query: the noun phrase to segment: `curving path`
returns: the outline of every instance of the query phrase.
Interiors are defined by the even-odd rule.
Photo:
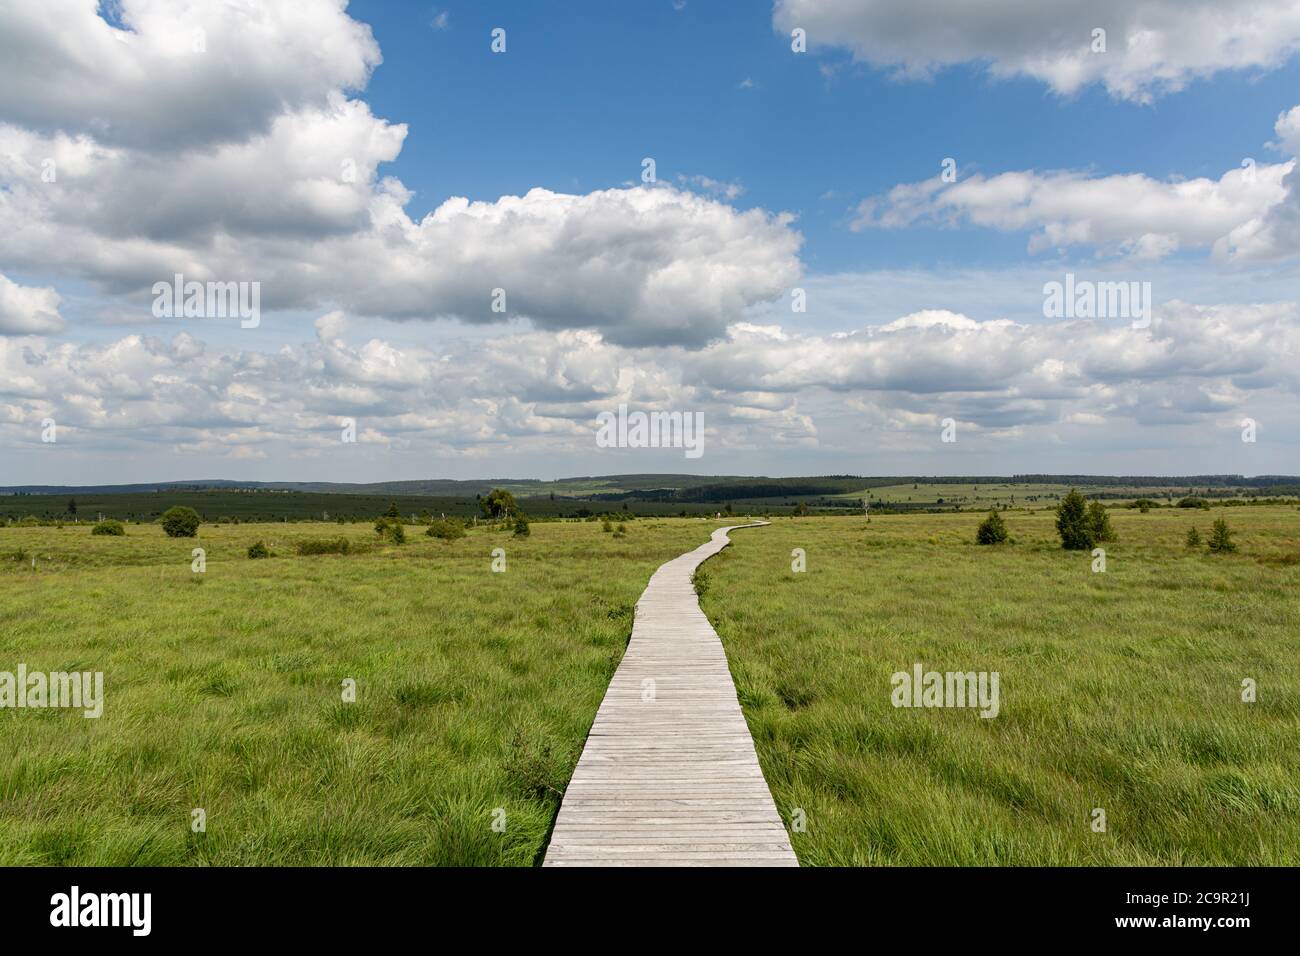
[[[691,581],[697,566],[729,545],[728,530],[765,525],[767,521],[717,529],[706,544],[659,567],[637,603],[630,643],[603,700],[561,806],[543,866],[684,866],[699,865],[798,866],[797,861],[762,772],[738,700],[721,641],[701,610]]]

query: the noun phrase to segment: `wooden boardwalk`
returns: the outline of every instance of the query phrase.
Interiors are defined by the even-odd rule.
[[[721,641],[700,608],[691,579],[698,565],[727,546],[729,526],[714,531],[708,543],[659,567],[637,604],[631,640],[604,698],[564,798],[544,860],[544,866],[798,866],[797,861],[762,772],[738,700]],[[753,528],[767,522],[736,526]]]

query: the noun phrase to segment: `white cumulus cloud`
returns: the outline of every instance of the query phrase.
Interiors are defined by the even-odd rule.
[[[58,310],[61,298],[54,289],[22,286],[0,273],[0,335],[19,335],[52,333],[62,331],[64,321]]]
[[[4,4],[0,16],[0,269],[93,282],[100,291],[119,298],[107,312],[148,317],[150,287],[179,273],[192,280],[258,282],[263,311],[333,309],[396,319],[450,318],[480,324],[525,319],[542,329],[586,328],[628,345],[679,343],[697,347],[717,338],[751,306],[780,296],[800,275],[800,236],[788,215],[732,207],[740,187],[700,179],[709,196],[665,185],[569,194],[540,188],[491,200],[445,197],[424,216],[411,212],[412,192],[382,168],[398,157],[408,129],[379,117],[347,92],[364,86],[380,55],[368,28],[348,18],[340,0],[201,3],[123,0],[119,28],[98,15],[96,3],[60,0],[48,10],[33,4]]]
[[[775,0],[773,25],[783,33],[804,28],[811,48],[846,47],[854,57],[905,76],[925,77],[944,67],[962,63],[985,64],[996,77],[1026,76],[1043,82],[1058,94],[1069,95],[1090,84],[1101,83],[1114,97],[1143,101],[1184,88],[1190,81],[1226,70],[1274,69],[1300,49],[1300,7],[1292,0],[1039,0],[1002,0],[976,3],[965,0]],[[1094,52],[1094,30],[1105,30],[1105,52]]]
[[[1092,175],[1075,171],[1013,171],[990,176],[975,174],[949,184],[940,177],[900,185],[859,203],[850,227],[856,231],[930,225],[954,227],[966,225],[1030,233],[1029,252],[1086,247],[1105,257],[1120,257],[1136,262],[1160,260],[1182,250],[1206,249],[1222,262],[1246,263],[1287,258],[1300,254],[1297,208],[1300,201],[1295,158],[1279,163],[1248,162],[1213,178],[1161,180],[1141,174]],[[1295,145],[1300,116],[1294,109],[1280,117],[1274,130],[1288,150]]]

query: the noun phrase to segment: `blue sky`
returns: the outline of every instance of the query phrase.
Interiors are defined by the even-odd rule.
[[[1190,5],[1174,0],[997,3],[807,0],[735,3],[424,3],[270,0],[254,8],[212,0],[54,0],[6,5],[0,22],[0,484],[212,478],[362,480],[635,472],[941,474],[1028,472],[1300,472],[1300,19],[1291,0]],[[704,414],[707,452],[596,447],[596,416],[619,406]],[[259,316],[251,326],[203,307],[197,315],[158,313],[154,286],[176,275],[258,288]],[[1086,282],[1150,284],[1149,314],[1047,315],[1043,287],[1069,274]],[[357,444],[339,446],[344,421],[356,422]],[[657,183],[641,183],[643,157],[655,159]],[[957,422],[958,442],[938,441],[944,420]],[[506,29],[506,53],[489,49],[495,27]],[[806,31],[807,51],[792,51],[791,29]],[[44,421],[58,422],[58,443],[42,441]],[[1244,419],[1257,423],[1258,442],[1242,442]],[[504,313],[489,307],[495,289],[509,294]],[[956,161],[955,182],[939,177],[944,158]]]
[[[394,170],[415,192],[412,213],[424,213],[449,196],[493,199],[539,186],[578,193],[638,179],[642,157],[655,157],[660,178],[701,175],[745,187],[736,205],[794,212],[806,241],[803,258],[811,271],[831,272],[959,264],[966,268],[1026,262],[1024,235],[926,228],[856,234],[845,228],[857,200],[937,173],[943,157],[955,157],[962,173],[1035,169],[1088,169],[1100,174],[1142,172],[1155,177],[1219,176],[1249,155],[1267,161],[1276,117],[1296,104],[1300,83],[1300,58],[1273,72],[1223,74],[1151,104],[1118,101],[1096,86],[1064,98],[1033,79],[992,80],[979,65],[957,65],[924,82],[901,82],[844,52],[798,57],[790,54],[789,38],[773,30],[770,3],[691,3],[677,11],[669,0],[644,3],[568,2],[560,19],[553,5],[352,3],[350,12],[371,25],[385,55],[365,94],[377,114],[412,126]],[[497,26],[507,27],[508,56],[489,52],[489,32]],[[429,26],[441,11],[448,15],[445,30]]]

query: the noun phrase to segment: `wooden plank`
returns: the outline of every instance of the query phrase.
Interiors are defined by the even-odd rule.
[[[798,866],[790,841],[763,775],[739,704],[722,643],[698,605],[691,578],[698,566],[730,543],[728,532],[737,527],[759,527],[766,522],[717,529],[706,544],[659,567],[636,605],[631,640],[603,700],[561,806],[544,861],[544,866]]]

